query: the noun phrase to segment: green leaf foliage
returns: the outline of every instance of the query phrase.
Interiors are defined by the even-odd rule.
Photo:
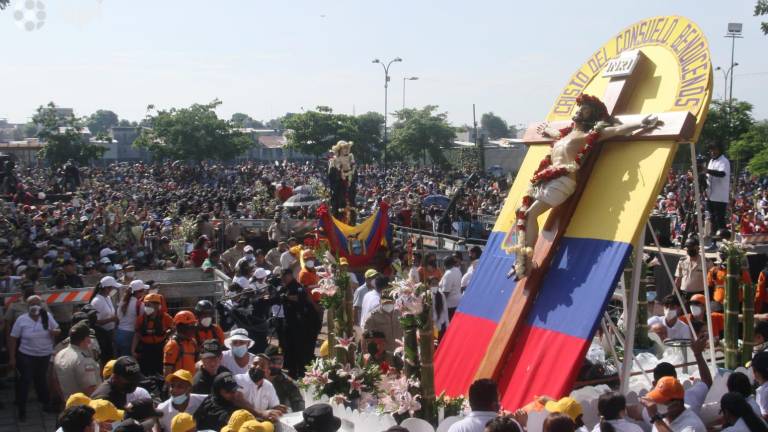
[[[396,113],[397,120],[393,126],[392,138],[389,149],[392,160],[421,160],[426,153],[437,165],[444,165],[448,163],[442,149],[451,146],[455,137],[455,129],[447,122],[447,113],[436,113],[438,106],[429,105],[419,109],[404,109]]]
[[[141,133],[134,143],[135,147],[148,149],[157,158],[199,162],[205,160],[229,161],[242,154],[255,144],[252,139],[237,130],[231,121],[219,119],[214,110],[222,102],[216,100],[207,104],[194,104],[187,108],[172,108],[168,110],[160,110],[153,114],[148,114],[143,123],[148,126]],[[150,105],[148,111],[154,110],[154,106]]]
[[[46,106],[40,106],[32,121],[36,125],[37,137],[45,144],[40,153],[42,157],[54,166],[62,165],[71,159],[83,165],[101,157],[107,149],[101,145],[92,143],[82,134],[83,124],[81,120],[72,115],[65,116],[60,114],[55,104],[51,102]]]

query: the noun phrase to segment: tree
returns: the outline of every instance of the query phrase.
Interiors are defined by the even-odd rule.
[[[156,111],[154,115],[148,114],[155,108],[151,104],[148,108],[148,113],[144,121],[150,127],[142,130],[133,145],[138,148],[144,148],[152,152],[155,157],[161,159],[165,158],[199,162],[209,159],[228,161],[240,155],[255,144],[247,135],[237,131],[231,122],[218,118],[214,109],[222,103],[217,99],[208,104],[194,104],[187,108],[174,108]]]
[[[762,120],[751,125],[748,131],[744,133],[736,140],[732,142],[728,150],[728,157],[733,160],[738,160],[742,162],[747,162],[759,153],[768,148],[768,120]]]
[[[86,125],[94,136],[96,135],[108,132],[110,128],[119,125],[119,120],[117,114],[109,110],[98,110],[89,117],[86,122]]]
[[[315,109],[284,117],[283,126],[290,132],[287,134],[288,146],[294,148],[303,153],[318,156],[328,152],[332,146],[339,140],[349,138],[339,133],[343,128],[347,133],[352,129],[349,124],[344,124],[346,120],[339,115],[334,115],[328,107],[320,106]]]
[[[231,118],[231,122],[237,127],[242,128],[255,128],[260,129],[264,128],[264,124],[262,122],[255,120],[246,114],[242,113],[234,113]]]
[[[124,119],[121,119],[118,124],[119,127],[138,127],[138,123],[134,121],[134,122]]]
[[[38,128],[37,136],[45,145],[39,154],[54,166],[62,165],[71,159],[81,164],[88,164],[93,160],[102,157],[107,148],[100,145],[91,143],[82,133],[82,121],[73,115],[66,117],[58,115],[55,103],[51,102],[46,106],[40,106],[32,120]]]
[[[754,175],[763,176],[768,175],[768,120],[763,120],[754,124],[747,133],[743,134],[735,144],[743,144],[746,148],[746,143],[749,143],[749,149],[754,151],[753,156],[742,158],[742,161],[748,161],[747,166],[748,171]]]
[[[429,105],[421,109],[404,109],[396,113],[397,120],[393,126],[392,138],[389,149],[394,160],[418,160],[428,154],[435,163],[442,165],[448,163],[442,149],[452,145],[455,137],[455,130],[447,121],[447,113],[435,113],[437,106]]]
[[[727,101],[717,100],[713,100],[710,105],[710,109],[699,139],[699,143],[705,146],[711,144],[719,144],[726,148],[730,141],[740,136],[748,131],[754,122],[751,114],[753,106],[747,102],[734,99],[732,109],[729,109],[729,105]]]
[[[6,8],[10,3],[10,0],[0,0],[0,10],[2,10]]]
[[[376,112],[368,112],[355,117],[348,117],[355,120],[356,128],[356,133],[348,139],[354,142],[353,149],[357,161],[364,163],[368,163],[380,158],[381,154],[380,147],[384,122],[384,116]]]
[[[758,0],[755,7],[754,12],[754,16],[768,15],[768,0]],[[761,22],[761,28],[764,34],[768,34],[768,22]]]
[[[481,126],[488,134],[489,138],[494,139],[505,138],[509,136],[510,132],[508,125],[503,119],[491,112],[482,115],[481,120]]]

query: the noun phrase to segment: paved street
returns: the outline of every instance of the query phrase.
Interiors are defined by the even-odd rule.
[[[30,394],[30,401],[27,408],[28,412],[28,416],[26,421],[18,424],[15,407],[13,403],[14,397],[13,382],[10,380],[3,380],[0,386],[0,404],[2,404],[2,408],[0,408],[0,432],[53,432],[56,428],[56,414],[43,412],[41,405],[35,401],[34,389]]]

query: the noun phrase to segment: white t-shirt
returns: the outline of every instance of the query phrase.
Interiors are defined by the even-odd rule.
[[[103,296],[102,294],[98,294],[91,300],[91,304],[97,312],[97,320],[102,320],[116,316],[116,311],[111,298]],[[114,321],[100,326],[105,330],[112,330],[116,327]]]
[[[367,284],[364,283],[357,288],[354,292],[353,297],[353,306],[362,308],[363,300],[366,294],[375,288],[369,288]]]
[[[236,362],[233,354],[231,349],[222,353],[222,361],[221,365],[226,368],[234,375],[246,373],[251,366],[256,356],[250,352],[246,353],[249,359],[244,367],[240,367]]]
[[[125,314],[124,315],[119,305],[117,309],[117,315],[119,320],[117,328],[121,330],[130,332],[134,332],[137,316],[137,299],[132,295],[127,306]],[[138,309],[139,313],[143,313],[144,309],[143,303],[139,303]]]
[[[730,164],[727,158],[723,155],[722,155],[716,159],[710,160],[707,167],[708,170],[712,170],[725,172],[725,177],[717,177],[707,174],[708,192],[709,201],[723,202],[727,203],[729,199],[730,171]]]
[[[684,401],[686,407],[698,415],[700,413],[710,388],[701,380],[697,380],[691,387],[685,390]]]
[[[466,289],[469,285],[470,283],[476,267],[478,263],[477,260],[476,260],[471,263],[466,272],[462,277],[461,280],[461,287],[462,289]]]
[[[623,419],[611,420],[606,420],[606,422],[613,426],[616,432],[643,432],[643,429],[638,425],[627,420],[622,418]],[[600,424],[598,423],[592,430],[592,432],[601,432]]]
[[[286,251],[281,254],[280,259],[280,265],[283,270],[288,269],[295,270],[294,266],[297,262],[297,260],[290,251]]]
[[[706,427],[698,415],[689,409],[685,409],[674,421],[670,423],[665,419],[664,421],[668,424],[670,429],[674,432],[707,432]],[[652,432],[659,432],[655,424],[652,426]]]
[[[54,340],[48,330],[60,328],[51,314],[42,309],[40,313],[47,313],[49,318],[48,329],[43,329],[42,317],[34,320],[26,313],[22,315],[14,322],[10,335],[16,338],[21,338],[21,343],[18,350],[25,355],[40,357],[48,356],[52,354],[54,345]]]
[[[168,400],[164,401],[157,405],[157,410],[162,412],[163,416],[158,420],[163,431],[167,432],[171,432],[171,424],[173,417],[179,413],[173,406],[171,397]],[[187,406],[184,412],[193,415],[206,397],[208,395],[198,394],[190,394]]]
[[[647,324],[650,327],[656,324],[662,324],[667,330],[667,339],[691,339],[691,335],[690,328],[678,318],[673,326],[671,327],[668,326],[664,317],[660,316],[654,316],[648,319]]]
[[[360,327],[365,327],[364,325],[367,320],[370,316],[374,309],[381,304],[381,296],[379,292],[375,290],[372,290],[365,295],[363,299],[362,307],[361,312]]]
[[[448,432],[482,432],[485,430],[485,426],[489,421],[498,416],[498,412],[492,412],[472,411],[463,419],[453,424],[448,430]]]
[[[461,289],[461,283],[462,275],[461,270],[457,267],[452,267],[444,273],[439,283],[439,290],[445,295],[447,307],[452,309],[458,307],[462,296]]]
[[[246,400],[252,404],[255,409],[260,410],[267,410],[275,407],[280,404],[279,399],[273,386],[268,380],[263,379],[261,386],[257,386],[250,377],[248,373],[234,375],[235,380],[241,387],[240,391],[244,396]]]
[[[734,423],[734,425],[722,429],[722,432],[751,432],[749,428],[743,420],[744,419],[740,418]]]
[[[768,382],[765,382],[756,389],[756,401],[760,409],[761,416],[764,416],[768,414]]]

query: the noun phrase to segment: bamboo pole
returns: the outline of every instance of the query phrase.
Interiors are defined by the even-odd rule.
[[[431,295],[430,300],[425,302],[421,325],[418,332],[419,339],[421,366],[421,403],[420,417],[434,425],[437,423],[435,404],[436,400],[434,382],[434,325],[432,319],[432,314]]]
[[[739,308],[738,294],[739,286],[738,282],[741,271],[741,264],[737,253],[729,247],[726,259],[727,267],[727,275],[725,291],[725,360],[725,368],[733,370],[739,366],[738,335],[738,318]]]
[[[754,313],[755,309],[754,305],[755,289],[754,285],[750,283],[743,283],[743,295],[742,312],[743,318],[742,322],[743,326],[742,340],[743,342],[742,349],[741,364],[744,365],[752,358],[754,343],[753,337],[754,329]]]

